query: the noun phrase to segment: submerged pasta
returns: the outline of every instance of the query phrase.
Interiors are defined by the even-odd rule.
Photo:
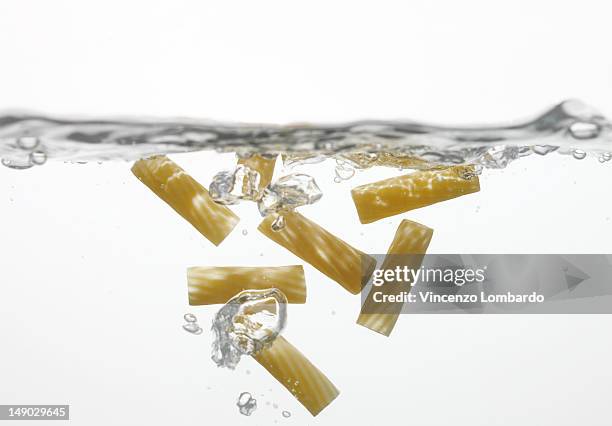
[[[291,392],[294,397],[314,416],[315,416],[334,400],[339,394],[338,390],[328,378],[318,369],[300,352],[280,335],[274,341],[270,347],[265,348],[253,355],[254,359]]]
[[[370,223],[377,220],[436,203],[479,191],[480,187],[478,176],[474,176],[471,166],[457,166],[445,169],[421,171],[356,187],[351,192],[354,203],[361,223]]]
[[[229,299],[244,290],[253,290],[275,288],[283,292],[289,303],[306,303],[306,288],[303,268],[300,264],[291,266],[265,267],[194,267],[187,269],[189,305],[202,305],[226,303]]]
[[[148,159],[139,160],[132,167],[133,174],[159,197],[196,228],[200,233],[214,244],[219,245],[235,227],[239,219],[228,207],[215,203],[209,195],[208,191],[175,163],[165,156],[156,156]]]
[[[274,215],[267,216],[258,227],[259,231],[303,260],[309,263],[318,270],[337,282],[350,292],[356,294],[362,290],[362,280],[367,282],[376,265],[375,259],[356,249],[295,211],[281,213],[284,220],[284,228],[277,230],[273,229],[273,224],[278,216]]]
[[[393,270],[397,267],[407,267],[413,270],[420,268],[425,253],[433,236],[433,230],[421,224],[407,220],[404,220],[400,223],[380,270]],[[362,307],[357,323],[381,334],[389,336],[394,327],[402,308],[403,304],[397,303],[387,303],[375,302],[373,298],[374,292],[379,291],[386,295],[394,295],[404,291],[409,292],[411,288],[410,282],[402,283],[384,283],[379,287],[373,286]]]

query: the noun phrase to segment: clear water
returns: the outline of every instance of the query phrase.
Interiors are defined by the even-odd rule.
[[[350,178],[354,172],[353,167],[367,167],[374,163],[378,154],[406,155],[424,161],[419,167],[472,163],[491,168],[501,168],[517,158],[535,153],[541,155],[555,151],[582,159],[588,154],[599,156],[602,162],[608,161],[612,142],[612,123],[597,111],[576,100],[563,102],[530,120],[515,124],[475,127],[447,127],[404,121],[362,121],[338,125],[264,125],[230,124],[193,120],[61,119],[38,115],[17,113],[0,115],[0,156],[5,166],[18,169],[41,165],[50,160],[77,162],[88,161],[131,160],[156,154],[181,153],[203,150],[213,150],[248,155],[255,152],[273,155],[284,152],[286,163],[315,161],[326,156],[333,156],[339,160],[336,181]],[[367,153],[371,156],[355,158],[352,153]]]

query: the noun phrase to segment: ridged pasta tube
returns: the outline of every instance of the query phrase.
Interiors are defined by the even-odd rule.
[[[289,390],[294,397],[314,416],[319,413],[339,395],[339,391],[327,377],[308,360],[305,356],[286,340],[282,336],[278,336],[270,346],[254,354],[253,358],[267,370],[278,381]]]
[[[226,206],[215,203],[209,195],[208,191],[175,163],[165,156],[157,156],[137,161],[132,168],[133,174],[159,197],[190,223],[205,237],[215,245],[219,245],[233,229],[239,221],[238,217]]]
[[[433,234],[433,230],[416,222],[404,220],[400,223],[380,270],[393,270],[397,267],[407,267],[413,270],[419,269]],[[382,287],[373,286],[362,307],[357,323],[372,330],[387,336],[392,332],[402,308],[403,304],[399,303],[391,303],[375,302],[373,298],[374,292],[381,292],[385,295],[396,295],[403,291],[409,292],[411,288],[410,281],[400,283],[383,283]]]
[[[351,192],[354,203],[361,223],[366,224],[411,210],[479,191],[480,187],[478,176],[474,175],[472,166],[456,166],[445,169],[421,171],[356,187]]]
[[[244,290],[255,290],[271,288],[275,288],[283,292],[289,303],[306,303],[306,289],[303,266],[299,265],[291,266],[265,267],[214,267],[192,267],[187,270],[189,305],[196,305],[220,304],[225,303],[237,294]]]
[[[362,281],[367,282],[376,264],[376,260],[353,247],[295,211],[282,212],[284,220],[284,227],[279,230],[274,230],[272,225],[278,216],[273,214],[266,217],[257,229],[269,238],[310,264],[321,272],[340,284],[351,293],[358,294],[362,288]]]

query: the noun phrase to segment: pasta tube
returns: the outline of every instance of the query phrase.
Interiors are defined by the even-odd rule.
[[[377,220],[436,203],[479,191],[480,189],[478,175],[467,179],[466,175],[472,173],[472,168],[468,166],[456,166],[445,169],[421,171],[364,185],[354,188],[351,192],[361,223],[370,223]]]
[[[339,395],[339,391],[327,377],[319,370],[302,354],[282,336],[278,336],[270,346],[254,354],[253,358],[267,370],[278,381],[289,390],[296,399],[314,416],[320,412]]]
[[[272,179],[276,161],[276,157],[272,158],[267,158],[257,154],[247,158],[241,158],[238,160],[238,164],[244,165],[252,170],[256,171],[260,174],[259,189],[260,191],[268,185],[269,185]]]
[[[306,288],[303,268],[300,264],[293,266],[267,267],[192,267],[187,270],[189,305],[196,305],[220,304],[225,303],[237,294],[244,290],[250,290],[276,288],[284,293],[289,303],[306,303]]]
[[[433,235],[433,230],[421,224],[404,219],[399,226],[380,270],[393,270],[397,267],[407,267],[413,270],[420,268],[425,253]],[[401,303],[390,303],[374,302],[373,297],[374,292],[381,292],[386,295],[399,294],[403,291],[411,291],[411,282],[402,283],[384,283],[379,287],[373,286],[365,301],[357,320],[358,324],[384,335],[389,336],[393,329],[403,306]]]
[[[239,219],[230,209],[225,206],[215,203],[209,195],[207,190],[185,172],[175,163],[165,156],[157,156],[137,161],[132,168],[133,174],[159,197],[196,228],[200,233],[214,244],[219,245],[238,223]]]
[[[272,225],[279,216],[272,214],[266,217],[257,229],[269,238],[310,264],[321,272],[340,284],[351,293],[356,294],[362,290],[362,280],[366,283],[375,268],[376,260],[351,246],[295,211],[289,211],[282,214],[285,223],[283,228],[279,230],[274,230]]]

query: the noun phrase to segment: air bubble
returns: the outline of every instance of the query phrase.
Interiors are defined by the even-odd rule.
[[[198,335],[202,333],[203,330],[201,328],[197,323],[187,323],[182,326],[184,330],[192,334]]]
[[[257,401],[252,396],[249,392],[242,392],[239,396],[238,400],[236,404],[239,409],[239,411],[242,415],[249,416],[256,410],[257,406]]]
[[[599,162],[603,163],[611,160],[612,158],[612,154],[608,152],[604,153],[599,156]]]
[[[190,313],[188,313],[184,315],[184,320],[189,323],[193,323],[197,322],[197,319],[195,315]]]
[[[589,139],[596,138],[600,134],[601,128],[597,123],[585,122],[579,122],[581,121],[573,123],[569,128],[569,131],[572,137],[576,139]]]
[[[34,151],[29,154],[29,159],[32,164],[37,165],[44,165],[47,160],[47,156],[45,152],[43,151]]]
[[[3,166],[16,170],[22,170],[27,169],[32,167],[33,165],[28,157],[27,159],[14,159],[2,158],[1,163]]]
[[[244,236],[248,235],[248,231],[247,229],[243,229],[242,231],[242,235]]]
[[[285,228],[285,220],[284,216],[280,215],[271,223],[271,228],[274,232],[278,232]]]
[[[539,155],[546,155],[549,153],[556,151],[558,148],[557,146],[545,145],[536,145],[532,147],[533,152]]]
[[[24,136],[22,137],[17,139],[17,146],[22,149],[25,150],[32,150],[39,146],[39,140],[37,137],[29,136]]]
[[[587,155],[586,152],[578,149],[574,149],[576,150],[573,150],[572,154],[574,158],[580,160],[584,159]]]
[[[282,411],[282,416],[286,418],[287,418],[291,417],[291,413],[288,411]]]

